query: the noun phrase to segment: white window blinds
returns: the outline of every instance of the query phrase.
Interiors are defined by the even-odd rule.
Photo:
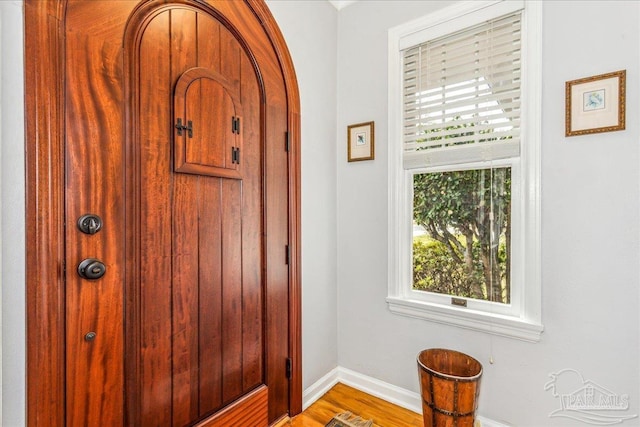
[[[521,29],[521,11],[445,36],[403,50],[403,163],[405,170],[428,166],[515,157],[519,156],[520,136]]]

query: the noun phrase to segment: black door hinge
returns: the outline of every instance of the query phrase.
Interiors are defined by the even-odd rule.
[[[177,134],[178,136],[182,136],[183,135],[183,131],[186,130],[189,138],[193,138],[193,130],[192,121],[187,121],[187,125],[185,126],[183,125],[182,120],[181,118],[177,118],[177,122],[175,126],[177,130]]]
[[[287,245],[285,247],[285,262],[288,266],[290,264],[290,260],[291,256],[290,251],[290,247],[291,246]]]
[[[288,152],[290,151],[290,134],[287,130],[287,132],[285,132],[285,151]]]
[[[235,117],[232,117],[232,133],[236,134],[240,134],[240,119],[241,118],[233,116]]]
[[[240,149],[237,147],[232,147],[232,164],[240,164]]]
[[[290,380],[292,377],[292,360],[291,358],[287,358],[286,361],[286,378]]]

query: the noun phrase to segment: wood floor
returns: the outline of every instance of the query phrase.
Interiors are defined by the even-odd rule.
[[[348,411],[368,420],[373,420],[375,427],[423,427],[422,415],[418,414],[357,390],[344,384],[339,383],[302,413],[283,425],[295,427],[324,427],[336,414]]]

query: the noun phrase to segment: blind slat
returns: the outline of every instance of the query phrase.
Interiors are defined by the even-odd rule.
[[[417,86],[419,90],[441,86],[451,86],[455,84],[462,84],[468,81],[476,79],[480,79],[486,83],[503,80],[512,80],[520,76],[520,60],[516,61],[505,61],[502,63],[495,63],[487,65],[481,64],[465,64],[456,68],[445,68],[436,72],[424,73],[420,75],[408,75],[402,80],[408,84],[412,83]]]
[[[512,112],[488,116],[486,121],[478,123],[477,118],[461,119],[454,121],[450,120],[443,123],[431,123],[427,125],[409,125],[405,126],[404,131],[405,139],[429,139],[441,137],[445,137],[451,134],[460,133],[460,129],[468,132],[489,131],[493,129],[498,133],[501,129],[514,128],[519,125],[519,111],[514,110]],[[457,132],[451,130],[457,128]]]
[[[518,140],[520,134],[519,129],[512,129],[510,130],[500,131],[489,134],[476,133],[471,135],[461,134],[460,129],[456,135],[456,133],[450,134],[445,139],[427,140],[417,140],[414,142],[405,142],[405,149],[411,149],[411,151],[418,151],[430,149],[432,147],[442,147],[455,146],[467,144],[470,146],[474,144],[482,144],[488,142],[496,141],[497,143],[506,142],[513,140]]]
[[[498,55],[517,50],[517,46],[520,44],[519,35],[515,39],[513,34],[504,34],[499,39],[485,40],[471,40],[466,44],[460,44],[441,46],[428,49],[423,49],[418,52],[420,57],[427,57],[434,61],[459,61],[469,60],[470,57],[477,56]]]
[[[478,96],[489,93],[497,95],[511,93],[519,93],[520,85],[519,76],[517,80],[515,79],[508,80],[504,79],[500,80],[492,80],[490,85],[485,81],[474,81],[468,80],[462,84],[456,86],[456,91],[450,90],[442,86],[435,87],[427,91],[418,92],[414,89],[408,89],[404,94],[404,105],[406,106],[427,104],[432,99],[444,98],[445,93],[449,99],[457,98],[467,93],[470,95],[477,93]]]
[[[505,142],[491,142],[483,144],[469,145],[464,145],[441,148],[435,148],[427,150],[414,151],[407,153],[403,157],[403,168],[409,169],[450,164],[458,164],[479,161],[486,161],[510,158],[519,156],[519,144],[512,140]]]
[[[475,132],[465,132],[459,129],[455,132],[448,133],[446,136],[426,138],[422,135],[413,135],[407,138],[404,143],[404,148],[408,151],[426,149],[436,146],[444,146],[466,144],[481,143],[493,140],[498,140],[503,141],[507,139],[519,138],[520,130],[516,128],[501,128],[499,131],[487,133],[487,129]]]
[[[469,105],[474,106],[474,110],[483,108],[490,105],[499,107],[506,108],[503,104],[519,97],[519,85],[510,87],[510,91],[507,86],[497,88],[493,91],[485,85],[483,88],[465,88],[456,92],[430,94],[426,94],[422,97],[407,97],[405,107],[406,112],[416,109],[428,114],[432,110],[438,111],[447,110],[452,110]]]

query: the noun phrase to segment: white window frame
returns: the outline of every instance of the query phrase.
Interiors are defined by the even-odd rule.
[[[541,314],[540,177],[541,99],[541,3],[537,1],[518,1],[472,0],[460,2],[418,19],[389,30],[389,166],[388,264],[389,268],[387,304],[393,313],[532,342],[538,342],[543,330]],[[402,50],[433,39],[522,9],[522,120],[520,158],[503,162],[498,161],[416,170],[404,170],[402,163]],[[497,167],[506,165],[512,166],[512,232],[515,257],[512,261],[512,302],[504,305],[468,299],[468,307],[451,306],[451,296],[412,290],[412,226],[413,174],[449,170],[474,169],[490,166]]]

